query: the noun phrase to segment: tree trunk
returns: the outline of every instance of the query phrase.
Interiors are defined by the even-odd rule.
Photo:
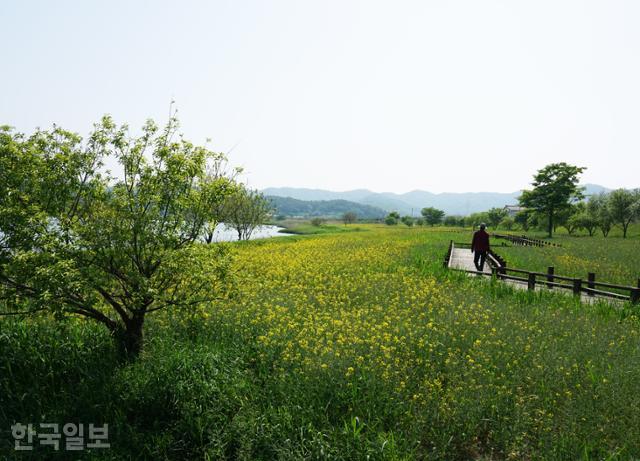
[[[548,215],[548,234],[549,238],[551,238],[553,233],[553,211],[550,211]]]
[[[120,358],[126,361],[134,361],[139,355],[142,350],[143,342],[143,331],[144,315],[136,315],[124,325],[119,325],[114,332],[114,337]]]

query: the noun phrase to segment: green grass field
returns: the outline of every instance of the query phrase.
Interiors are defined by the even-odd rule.
[[[637,232],[632,232],[630,238],[624,239],[612,232],[610,236],[604,239],[600,234],[593,237],[585,236],[571,236],[564,234],[559,234],[552,240],[562,247],[535,247],[509,246],[505,248],[499,246],[504,240],[494,239],[493,243],[495,251],[506,259],[509,266],[535,271],[545,272],[548,266],[554,266],[556,274],[586,279],[589,272],[595,273],[598,280],[625,285],[636,286],[640,275],[640,258],[637,257],[640,250],[640,238]]]
[[[307,220],[303,219],[287,219],[285,220],[275,221],[271,224],[284,228],[279,231],[284,234],[303,235],[311,235],[330,234],[344,232],[360,231],[363,227],[359,224],[352,224],[346,225],[340,221],[336,220],[328,220],[317,227],[313,225]]]
[[[9,429],[12,422],[59,422],[110,423],[110,449],[83,452],[83,459],[390,459],[479,460],[628,459],[640,457],[640,327],[635,306],[582,305],[570,296],[512,290],[501,284],[444,271],[442,262],[449,240],[467,241],[470,232],[441,229],[354,225],[363,231],[291,236],[234,245],[237,290],[232,298],[187,314],[160,311],[147,324],[145,349],[137,363],[119,365],[106,330],[79,320],[0,318],[0,459],[68,459],[46,447],[17,457]],[[574,245],[563,236],[559,253],[599,264],[603,276],[626,278],[637,275],[638,240],[576,238]],[[512,248],[496,248],[511,262],[548,265],[545,250]],[[582,240],[591,243],[590,251],[579,250]],[[560,256],[550,253],[560,274]],[[611,251],[596,252],[598,246]]]

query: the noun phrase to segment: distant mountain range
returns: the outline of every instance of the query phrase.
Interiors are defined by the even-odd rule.
[[[517,191],[510,193],[484,192],[462,193],[432,193],[427,191],[417,190],[401,194],[387,192],[379,193],[364,189],[360,189],[342,192],[337,192],[318,189],[280,187],[282,188],[267,188],[261,191],[266,195],[273,197],[286,197],[302,201],[345,201],[380,209],[386,212],[396,211],[403,215],[419,215],[422,208],[427,207],[434,207],[442,210],[449,215],[467,215],[471,213],[485,211],[491,208],[517,204],[517,199],[522,191]],[[585,194],[589,195],[611,190],[602,186],[593,184],[585,184]],[[339,206],[341,210],[358,212],[358,210],[346,209],[342,202]],[[324,208],[326,205],[316,205]],[[334,215],[343,213],[338,211]],[[364,218],[364,213],[360,216]]]
[[[267,195],[266,198],[270,200],[274,207],[276,215],[282,215],[290,217],[315,217],[338,218],[347,212],[355,212],[359,219],[376,219],[386,217],[387,211],[377,207],[351,201],[339,199],[335,200],[301,200],[289,197],[283,197]]]

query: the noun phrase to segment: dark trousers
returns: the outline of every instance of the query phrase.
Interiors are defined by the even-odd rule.
[[[476,267],[478,271],[482,272],[484,267],[487,252],[485,251],[475,251],[474,260],[474,264]]]

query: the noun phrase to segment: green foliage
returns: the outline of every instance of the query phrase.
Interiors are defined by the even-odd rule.
[[[215,459],[236,459],[242,456],[244,450],[251,449],[247,444],[243,417],[253,417],[250,411],[245,416],[246,404],[255,390],[246,363],[239,362],[243,356],[231,350],[201,343],[175,345],[165,340],[157,345],[150,360],[141,361],[118,371],[114,381],[114,391],[126,413],[124,417],[133,422],[127,429],[126,437],[127,445],[145,447],[149,458],[167,457],[189,459],[208,457]]]
[[[607,237],[613,224],[613,217],[611,216],[610,209],[608,205],[608,195],[604,193],[602,193],[591,196],[587,202],[586,211],[590,219],[595,221],[597,223],[597,227],[601,230],[603,237]]]
[[[427,223],[431,226],[441,223],[445,215],[444,211],[431,207],[426,207],[421,210],[421,213],[424,218],[426,223]]]
[[[446,215],[443,221],[444,225],[451,227],[459,226],[460,227],[464,227],[465,223],[465,218],[461,216],[451,215]]]
[[[285,228],[280,230],[279,232],[284,234],[301,235],[310,235],[329,234],[349,232],[357,232],[363,230],[359,227],[348,227],[325,223],[319,226],[316,226],[310,223],[298,222],[289,224]]]
[[[530,211],[524,210],[526,211],[521,211],[517,212],[514,218],[515,223],[520,226],[522,230],[527,231],[529,229],[531,221],[530,222],[532,213]]]
[[[414,224],[414,218],[411,218],[413,217],[407,215],[402,217],[401,220],[407,227],[412,227]]]
[[[509,231],[513,229],[516,223],[515,222],[514,218],[513,218],[509,216],[505,216],[499,223],[500,227],[504,228],[504,229]]]
[[[162,131],[152,121],[146,122],[140,137],[132,137],[126,126],[117,127],[110,117],[104,117],[84,144],[79,136],[55,127],[50,131],[38,131],[29,137],[3,129],[0,136],[0,294],[8,300],[8,308],[32,312],[51,312],[57,317],[76,315],[99,322],[111,331],[125,355],[136,356],[141,349],[143,325],[147,314],[166,307],[181,308],[216,298],[221,294],[217,289],[225,280],[227,259],[224,245],[207,254],[193,250],[193,244],[200,238],[204,225],[214,218],[211,210],[220,203],[234,186],[231,180],[223,175],[207,175],[207,166],[217,172],[225,157],[176,136],[177,120],[173,117]],[[115,160],[123,170],[122,178],[112,177],[102,166],[107,157]],[[194,275],[188,277],[184,270],[186,260]],[[205,277],[194,272],[201,268],[207,271]]]
[[[61,322],[54,322],[52,318],[43,316],[39,318],[23,319],[0,317],[0,410],[0,425],[5,428],[0,435],[0,456],[4,459],[3,450],[10,446],[8,441],[4,444],[3,436],[11,437],[8,428],[16,421],[36,423],[48,419],[52,421],[76,421],[80,419],[86,421],[102,422],[105,415],[100,413],[106,407],[86,404],[103,398],[102,405],[108,404],[108,397],[102,391],[104,385],[109,382],[118,362],[109,332],[96,323],[67,319]]]
[[[486,212],[486,217],[487,219],[486,224],[495,229],[502,221],[508,215],[507,211],[503,208],[492,208]]]
[[[222,206],[222,213],[224,222],[234,228],[238,235],[238,240],[249,240],[254,230],[260,225],[264,224],[269,218],[273,210],[271,202],[267,199],[257,190],[251,190],[243,186],[238,186],[226,196]]]
[[[313,218],[309,221],[312,226],[319,227],[327,222],[326,221],[326,220],[322,218],[316,217],[317,218]]]
[[[562,162],[548,165],[534,174],[533,189],[524,191],[519,199],[520,205],[538,211],[547,217],[549,237],[552,237],[556,215],[569,208],[572,202],[583,198],[581,190],[578,186],[579,176],[586,168],[578,167]]]
[[[579,202],[557,213],[556,214],[554,225],[554,231],[560,226],[564,227],[567,231],[570,236],[576,231],[580,229],[579,221],[573,217],[585,212],[585,206],[583,202]]]
[[[394,211],[395,212],[390,212],[386,218],[385,219],[385,224],[388,225],[392,226],[393,225],[397,225],[400,220],[401,219],[399,214],[398,213]]]
[[[632,191],[624,189],[617,189],[608,195],[607,205],[609,212],[612,221],[618,224],[623,230],[623,237],[626,238],[629,225],[640,217],[640,188]]]
[[[343,214],[341,218],[344,224],[346,225],[351,224],[357,221],[358,217],[356,213],[354,212],[347,212]]]
[[[443,225],[452,227],[455,226],[457,223],[457,219],[456,217],[451,215],[446,215],[443,221]]]
[[[482,223],[486,223],[489,221],[487,212],[480,212],[478,213],[474,213],[468,216],[465,220],[466,224],[474,228],[478,226]]]
[[[15,421],[109,423],[111,449],[84,452],[83,459],[190,459],[287,460],[310,459],[575,459],[635,459],[640,457],[640,395],[636,390],[640,369],[640,326],[635,312],[603,305],[579,305],[569,296],[515,291],[506,286],[442,271],[440,258],[450,239],[463,240],[470,233],[420,229],[409,232],[384,226],[370,226],[368,232],[236,244],[236,264],[247,272],[245,285],[231,307],[226,300],[205,307],[190,320],[170,309],[148,319],[149,340],[138,362],[119,363],[106,328],[76,319],[0,319],[0,427],[9,427]],[[619,271],[628,259],[639,262],[637,238],[583,238],[558,236],[563,248],[508,247],[502,250],[540,253],[574,265],[569,257],[598,261],[606,271]],[[69,459],[69,453],[41,447],[19,459]],[[0,434],[0,458],[15,457],[8,430]],[[303,348],[300,338],[321,345],[319,353]],[[638,265],[627,269],[636,275]]]
[[[576,213],[569,218],[567,226],[567,231],[570,228],[579,229],[583,229],[588,232],[589,236],[593,236],[598,226],[598,222],[596,218],[591,214],[585,211]]]

